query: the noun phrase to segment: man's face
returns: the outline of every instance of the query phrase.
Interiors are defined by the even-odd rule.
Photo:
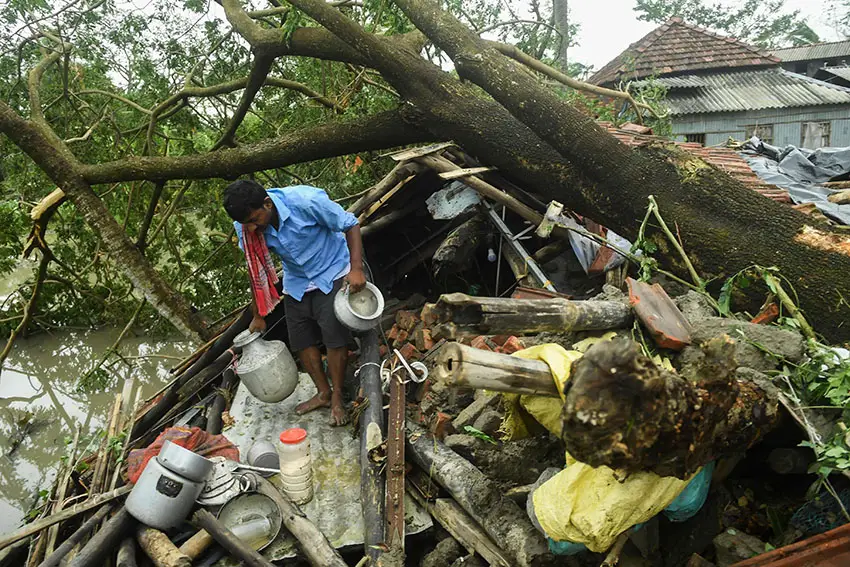
[[[247,219],[243,220],[241,223],[244,230],[248,230],[249,232],[262,231],[272,222],[274,207],[271,199],[267,197],[264,202],[261,208],[253,210]]]

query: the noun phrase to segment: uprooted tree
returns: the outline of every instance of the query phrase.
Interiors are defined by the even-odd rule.
[[[553,33],[545,22],[515,23],[527,32],[500,37],[522,47],[481,37],[480,32],[498,28],[499,9],[469,15],[456,5],[457,16],[431,0],[397,0],[393,2],[292,0],[286,5],[251,10],[238,0],[220,0],[220,8],[185,4],[198,11],[208,31],[201,40],[184,45],[192,35],[162,24],[170,34],[155,46],[143,46],[146,29],[108,40],[125,48],[112,69],[102,69],[111,59],[92,55],[92,30],[114,14],[111,3],[66,10],[77,18],[57,31],[47,24],[62,16],[53,14],[25,25],[12,46],[22,57],[6,58],[3,71],[9,79],[5,103],[0,101],[0,131],[37,166],[14,164],[18,177],[25,171],[42,180],[41,197],[58,187],[65,193],[52,207],[69,200],[96,237],[95,257],[104,252],[157,312],[188,337],[201,338],[208,332],[203,310],[222,307],[174,284],[195,277],[205,256],[236,259],[234,248],[217,243],[183,267],[179,258],[187,243],[168,233],[168,220],[189,186],[208,195],[190,222],[184,216],[181,224],[210,222],[212,231],[229,232],[226,219],[213,213],[223,179],[256,174],[263,181],[322,179],[328,159],[410,144],[449,140],[544,200],[553,199],[625,235],[634,237],[653,194],[700,274],[707,279],[727,277],[750,265],[778,266],[798,294],[800,304],[819,330],[832,340],[850,339],[850,328],[842,324],[850,311],[841,291],[850,288],[850,238],[817,220],[748,189],[719,170],[669,144],[630,149],[613,138],[563,92],[547,87],[540,77],[576,85],[526,53],[548,58]],[[168,71],[142,83],[132,72],[147,47],[161,54]],[[688,273],[667,240],[649,230],[671,268]],[[309,113],[293,120],[293,110],[305,96],[314,102]],[[234,268],[219,260],[208,281],[217,281]],[[56,259],[48,237],[37,245],[48,260]],[[338,179],[354,175],[355,167],[336,168]],[[238,289],[210,283],[213,295]],[[17,59],[29,65],[18,82]],[[445,56],[452,60],[457,73],[445,70]],[[306,175],[285,168],[304,163]],[[311,84],[283,78],[297,73]],[[114,214],[126,200],[126,213]],[[86,293],[92,282],[79,282]],[[86,49],[88,60],[74,54]],[[160,99],[163,88],[172,94]]]

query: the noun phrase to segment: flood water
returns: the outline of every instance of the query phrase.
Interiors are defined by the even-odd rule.
[[[115,364],[113,377],[102,391],[88,392],[79,388],[78,380],[96,363],[116,339],[119,329],[106,329],[95,331],[74,331],[43,334],[24,340],[17,341],[0,374],[0,534],[12,531],[19,527],[25,514],[37,500],[39,489],[50,489],[60,460],[71,449],[68,444],[79,426],[83,436],[105,427],[116,393],[122,391],[126,379],[132,376],[141,388],[141,400],[158,391],[172,377],[167,370],[193,350],[189,343],[173,340],[127,336],[121,344],[120,351],[134,365],[132,369],[123,364]]]

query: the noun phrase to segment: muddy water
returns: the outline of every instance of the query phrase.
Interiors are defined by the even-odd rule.
[[[77,382],[113,343],[119,330],[107,330],[45,334],[17,342],[0,375],[0,534],[12,531],[19,526],[24,515],[36,501],[39,490],[50,488],[60,460],[69,448],[68,444],[79,426],[84,435],[104,428],[116,393],[123,389],[125,379],[134,376],[141,389],[142,399],[153,393],[169,380],[168,371],[178,360],[162,356],[181,358],[193,350],[188,343],[129,336],[122,342],[121,353],[136,365],[133,370],[122,364],[113,365],[113,379],[102,391],[86,392],[80,389]]]

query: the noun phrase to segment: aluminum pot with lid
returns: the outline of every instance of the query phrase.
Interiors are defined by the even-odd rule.
[[[175,473],[197,482],[203,481],[213,468],[213,462],[181,446],[166,440],[156,458],[161,465]]]

